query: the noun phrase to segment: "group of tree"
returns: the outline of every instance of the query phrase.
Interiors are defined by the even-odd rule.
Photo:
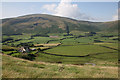
[[[30,36],[32,37],[49,37],[49,35],[45,34],[36,34],[34,35]]]

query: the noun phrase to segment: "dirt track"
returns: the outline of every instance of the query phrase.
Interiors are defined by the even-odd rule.
[[[93,67],[104,68],[109,69],[107,68],[112,69],[118,69],[118,67],[105,66],[98,66],[86,65],[79,65],[67,64],[62,64],[54,63],[42,62],[41,61],[39,62],[26,60],[24,59],[14,57],[4,54],[0,53],[1,54],[3,55],[1,56],[5,56],[12,57],[14,59],[24,61],[31,63],[39,64],[52,65],[65,66],[69,66],[67,67],[71,66],[82,67],[87,67],[85,66],[89,67]]]

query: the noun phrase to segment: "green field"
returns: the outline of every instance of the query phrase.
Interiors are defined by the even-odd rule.
[[[85,33],[81,33],[76,35],[70,36],[64,36],[64,34],[49,34],[49,36],[57,36],[57,38],[46,37],[40,36],[30,37],[34,34],[13,35],[9,36],[3,36],[3,40],[5,40],[2,44],[2,53],[14,57],[26,59],[31,61],[32,62],[42,62],[52,64],[56,64],[55,66],[49,65],[43,65],[35,64],[27,63],[26,66],[24,62],[20,62],[22,65],[28,67],[28,65],[27,64],[29,64],[29,67],[33,69],[32,72],[26,71],[24,74],[30,77],[30,75],[33,79],[34,77],[38,78],[40,75],[44,77],[44,76],[51,77],[58,77],[62,76],[63,78],[67,78],[64,75],[56,73],[58,71],[55,69],[61,68],[57,66],[60,65],[66,65],[82,66],[82,69],[80,69],[76,67],[75,68],[78,72],[75,71],[71,66],[69,70],[68,70],[67,66],[66,66],[64,71],[66,74],[70,72],[71,71],[70,69],[73,69],[72,74],[74,76],[70,76],[70,78],[85,77],[83,78],[92,77],[108,77],[108,73],[109,75],[113,75],[113,77],[116,77],[117,72],[111,73],[109,69],[108,70],[107,72],[103,72],[104,76],[103,76],[100,74],[97,75],[99,76],[95,76],[96,73],[103,71],[102,69],[101,71],[101,67],[98,68],[98,66],[106,67],[112,67],[116,69],[114,70],[118,70],[116,68],[118,65],[118,45],[117,34],[109,34],[114,36],[112,37],[101,37],[104,35],[104,36],[108,35],[108,33],[104,34],[103,33],[98,33],[94,35],[90,36],[85,36],[87,32]],[[25,45],[27,45],[31,49],[35,49],[34,51],[24,52],[19,52],[19,49]],[[8,70],[11,71],[13,74],[15,71],[16,75],[18,73],[23,73],[24,69],[22,68],[24,67],[18,67],[21,69],[17,69],[14,67]],[[21,76],[16,76],[10,75],[10,76],[5,72],[9,69],[7,68],[6,67],[7,63],[3,63],[3,66],[5,66],[5,68],[3,68],[4,77],[8,77],[12,76],[15,77],[19,77]],[[31,76],[30,73],[32,73],[37,69],[43,69],[45,74],[40,73],[36,72],[34,73],[38,75],[37,76],[33,75]],[[82,71],[87,71],[86,74],[92,71],[95,72],[89,76],[89,75],[83,76],[85,75],[79,75],[76,73],[82,73],[84,72]],[[11,61],[12,64],[8,66],[11,67],[11,65],[15,65],[12,61],[15,62],[12,59]],[[53,72],[53,74],[49,74],[51,73],[45,70],[49,70]],[[82,35],[84,37],[79,37],[80,34],[80,36]],[[4,58],[7,58],[5,55]],[[16,70],[20,70],[17,72],[16,71]],[[2,60],[6,61],[5,59]],[[54,71],[56,74],[55,76]],[[94,68],[94,69],[92,68],[93,66]],[[91,69],[86,69],[89,68]],[[91,70],[89,71],[86,70]]]
[[[89,54],[92,55],[90,54],[102,53],[109,52],[113,52],[116,50],[112,50],[107,48],[101,47],[97,45],[86,45],[82,44],[84,45],[80,45],[68,46],[70,45],[66,46],[61,46],[51,49],[44,51],[46,52],[54,54],[67,55],[80,56],[84,56]]]

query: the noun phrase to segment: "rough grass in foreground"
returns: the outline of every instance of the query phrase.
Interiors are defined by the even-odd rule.
[[[87,66],[89,65],[83,66],[71,65],[65,64],[67,65],[63,64],[55,64],[54,62],[54,64],[42,62],[37,62],[31,61],[20,59],[13,57],[8,56],[6,55],[1,56],[3,57],[2,62],[3,60],[2,67],[3,65],[2,69],[3,75],[2,77],[5,78],[117,78],[118,76],[118,69],[117,67],[103,66]]]

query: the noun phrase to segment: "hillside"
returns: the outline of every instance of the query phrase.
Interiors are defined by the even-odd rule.
[[[31,15],[27,15],[14,18],[3,19],[2,22],[2,28],[3,34],[13,34],[30,33],[66,33],[66,32],[68,33],[72,31],[83,31],[85,32],[92,31],[96,32],[106,30],[106,31],[110,31],[112,30],[117,31],[117,24],[116,22],[118,21],[112,22],[108,22],[104,23],[83,21],[80,21],[68,18],[55,16],[43,14],[33,14]]]
[[[2,62],[3,60],[2,67],[2,78],[117,78],[118,76],[117,71],[117,67],[105,66],[93,66],[89,65],[88,67],[88,65],[84,66],[78,65],[62,64],[49,63],[41,62],[30,61],[26,60],[13,57],[5,55],[2,55]]]
[[[115,31],[118,32],[118,21],[111,21],[109,22],[105,22],[98,24],[95,25],[98,26],[101,30],[106,31],[112,32],[110,31],[115,32]]]

